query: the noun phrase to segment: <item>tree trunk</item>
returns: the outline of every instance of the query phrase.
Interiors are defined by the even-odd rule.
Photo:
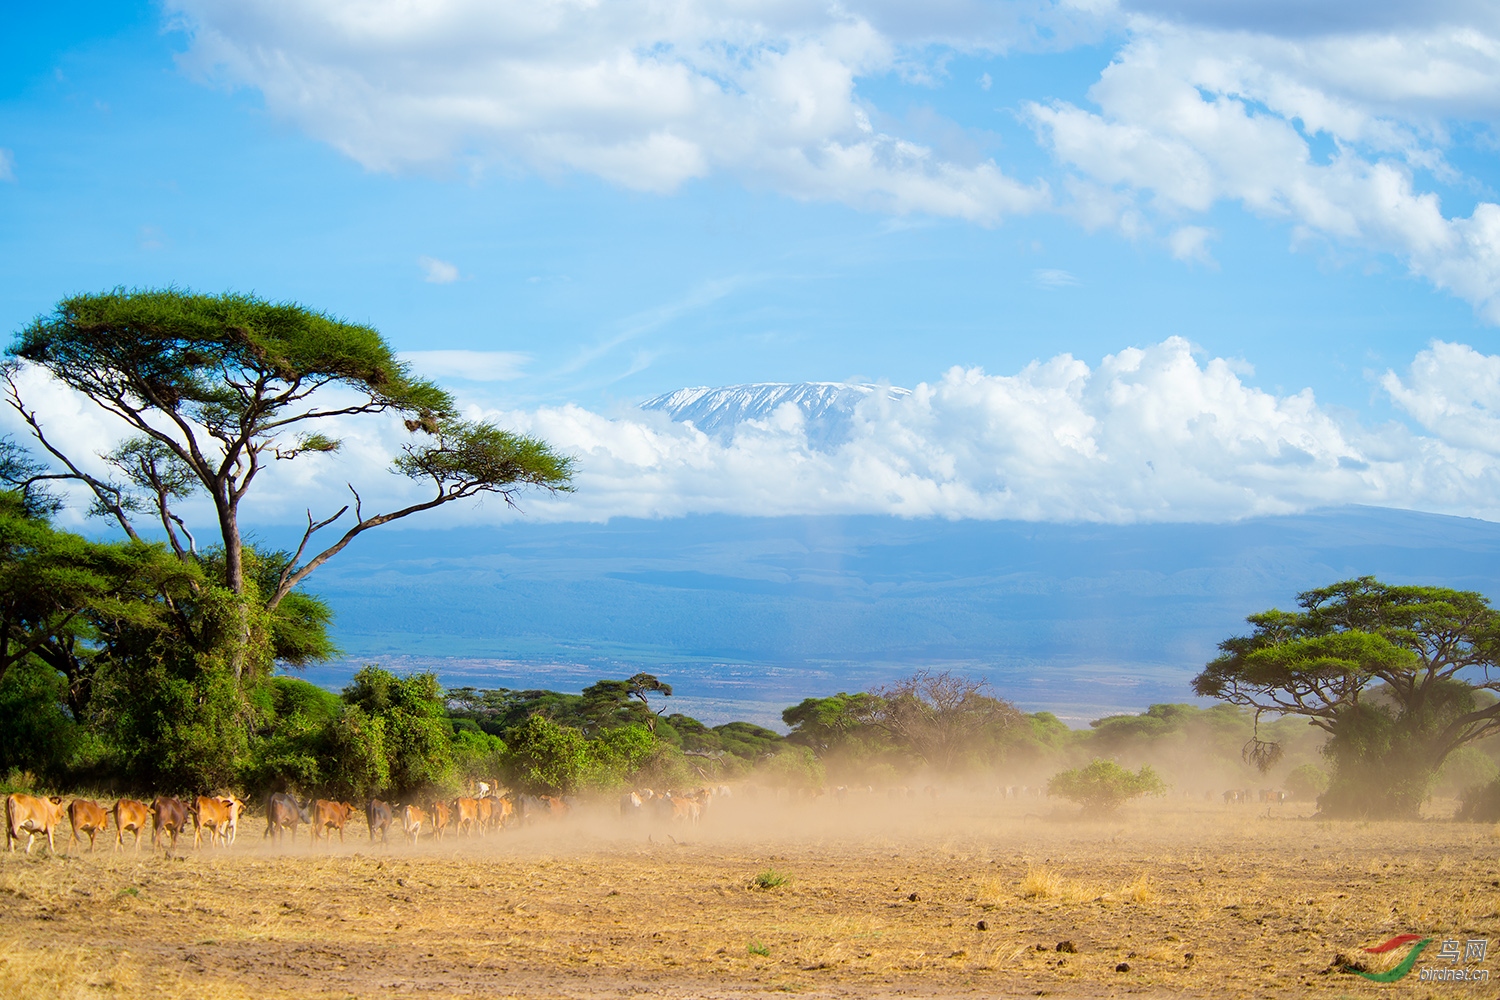
[[[246,601],[243,554],[243,545],[237,522],[237,510],[228,498],[218,498],[219,516],[225,548],[225,584],[235,597],[234,621],[230,659],[237,687],[243,691],[243,675],[250,637],[250,609]]]

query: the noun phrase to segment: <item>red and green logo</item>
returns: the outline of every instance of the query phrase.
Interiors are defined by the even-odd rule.
[[[1385,954],[1406,945],[1413,945],[1401,962],[1391,969],[1378,973],[1369,972],[1352,965],[1344,965],[1342,971],[1355,974],[1374,982],[1387,983],[1398,981],[1410,973],[1422,951],[1432,942],[1433,938],[1414,934],[1403,934],[1392,938],[1376,946],[1363,949],[1368,954]]]

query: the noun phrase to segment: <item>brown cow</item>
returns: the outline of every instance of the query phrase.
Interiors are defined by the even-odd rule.
[[[164,833],[170,836],[171,842],[170,850],[175,850],[179,836],[187,824],[190,813],[189,806],[178,799],[167,796],[158,796],[153,803],[154,822],[152,842],[153,849],[158,846]]]
[[[72,844],[80,842],[79,832],[87,833],[90,844],[90,854],[95,850],[95,840],[98,833],[107,829],[108,815],[98,803],[91,800],[76,799],[68,806],[68,813],[72,830],[69,847],[71,853]]]
[[[497,829],[502,829],[515,818],[515,802],[509,795],[501,796],[490,796],[486,801],[492,802],[491,825]]]
[[[428,816],[422,809],[413,805],[404,806],[401,813],[404,832],[413,845],[417,844],[421,831],[422,826],[428,822]]]
[[[55,854],[54,828],[61,820],[64,810],[61,796],[38,797],[20,793],[8,795],[6,800],[7,818],[7,846],[9,851],[14,851],[14,842],[20,840],[23,833],[27,835],[26,853],[30,854],[37,834],[46,834],[49,852]]]
[[[331,835],[330,830],[335,829],[340,833],[340,841],[344,843],[344,826],[354,809],[351,803],[319,799],[313,805],[314,821],[313,825],[314,843],[322,836],[327,835],[331,847]]]
[[[141,834],[151,819],[151,809],[145,804],[136,800],[119,799],[112,809],[113,817],[117,833],[116,851],[123,848],[123,833],[130,830],[135,836],[134,847],[138,852]]]
[[[471,835],[477,830],[479,811],[479,804],[476,799],[468,797],[461,797],[453,800],[452,807],[455,820],[454,826],[456,835],[463,835],[466,825]]]
[[[489,828],[494,825],[494,801],[489,795],[476,799],[477,811],[477,830],[480,836],[484,835]]]
[[[195,824],[194,846],[198,849],[201,845],[201,835],[205,827],[209,829],[211,847],[221,840],[227,845],[227,835],[226,830],[230,821],[230,806],[227,800],[217,797],[198,796],[194,801],[190,810]]]
[[[431,827],[437,840],[440,842],[450,823],[450,810],[448,804],[440,800],[432,802],[430,807]]]
[[[684,822],[692,826],[698,826],[701,814],[701,805],[697,798],[688,794],[676,795],[669,793],[666,798],[670,804],[672,822]]]

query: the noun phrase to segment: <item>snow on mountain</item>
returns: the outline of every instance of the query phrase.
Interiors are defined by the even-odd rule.
[[[691,422],[696,428],[714,437],[729,438],[740,423],[749,420],[768,420],[783,405],[792,404],[802,411],[810,445],[819,448],[833,448],[847,440],[855,410],[860,403],[883,394],[886,398],[899,399],[911,395],[910,389],[873,384],[822,382],[756,383],[722,387],[700,387],[684,388],[652,398],[640,404],[642,410],[665,412],[673,421]]]

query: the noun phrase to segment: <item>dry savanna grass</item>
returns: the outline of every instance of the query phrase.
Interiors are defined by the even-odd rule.
[[[1361,950],[1401,933],[1492,941],[1486,968],[1500,964],[1500,842],[1491,828],[1449,823],[1331,823],[1309,819],[1299,807],[1233,807],[1155,799],[1109,822],[1075,821],[1064,811],[1041,821],[1001,798],[952,793],[935,802],[893,802],[880,795],[796,803],[741,796],[717,805],[697,828],[622,824],[606,807],[481,838],[372,847],[355,828],[348,843],[271,849],[249,824],[233,850],[0,856],[0,998],[450,996],[587,998],[649,992],[668,997],[841,996],[1162,996],[1235,997],[1496,996],[1496,987],[1422,983],[1416,973],[1390,986],[1329,969],[1341,954],[1379,972],[1405,954],[1370,955]]]

